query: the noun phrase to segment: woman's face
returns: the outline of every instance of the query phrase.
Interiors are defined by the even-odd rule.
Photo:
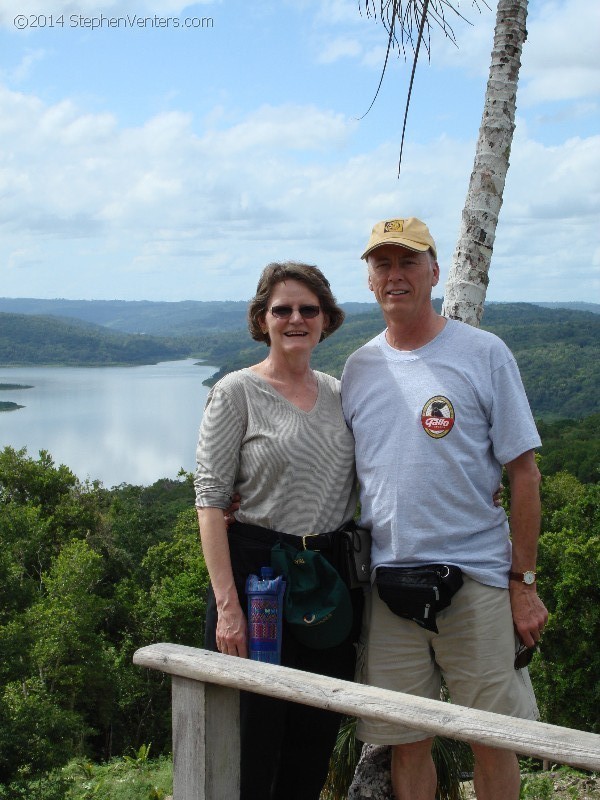
[[[321,337],[329,322],[321,309],[312,319],[308,314],[320,305],[318,297],[301,281],[289,279],[276,284],[270,296],[267,311],[261,321],[262,330],[270,336],[271,350],[288,354],[305,353],[309,356]],[[286,309],[293,309],[289,317],[282,313]],[[305,316],[302,315],[301,310],[305,311]]]

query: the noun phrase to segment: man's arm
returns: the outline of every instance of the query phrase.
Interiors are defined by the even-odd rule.
[[[540,474],[535,461],[534,450],[529,450],[505,465],[509,479],[511,494],[510,525],[512,540],[512,572],[521,573],[530,570],[535,571],[541,518],[541,511],[539,490]],[[537,593],[536,584],[528,585],[518,580],[510,579],[509,586],[512,611],[515,629],[524,646],[531,647],[538,642],[548,618],[548,613]]]

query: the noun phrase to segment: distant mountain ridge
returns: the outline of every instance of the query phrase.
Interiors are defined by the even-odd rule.
[[[596,314],[600,313],[600,304],[581,301],[575,301],[571,302],[535,302],[532,304],[549,308],[563,308],[573,310],[588,311]]]
[[[181,304],[159,304],[159,310],[150,303],[134,307],[141,311],[145,328],[151,328],[150,321],[154,320],[160,329],[167,329],[171,336],[162,336],[123,332],[81,319],[0,312],[0,367],[14,365],[44,365],[99,366],[113,364],[147,364],[190,357],[221,367],[212,381],[229,372],[262,360],[267,352],[264,344],[251,340],[245,321],[245,303],[220,304],[216,310],[222,321],[225,312],[230,312],[229,329],[221,330],[206,323],[214,309],[203,307],[204,317],[198,319],[199,309],[193,304],[185,304],[183,320]],[[551,308],[525,303],[489,303],[486,307],[481,327],[499,335],[515,354],[534,414],[548,418],[581,418],[600,413],[600,314],[560,307]],[[384,323],[378,304],[351,304],[344,325],[316,348],[312,361],[315,368],[339,377],[348,355],[383,329]],[[129,315],[130,305],[118,303],[120,315]],[[433,305],[440,311],[442,300],[436,299]],[[170,320],[168,311],[173,311],[176,319]]]
[[[0,312],[0,366],[15,365],[47,365],[92,366],[145,364],[187,357],[190,345],[179,339],[171,339],[112,331],[104,327],[82,320],[39,315],[13,314]]]
[[[0,298],[0,312],[16,314],[52,316],[77,319],[117,331],[158,336],[185,336],[246,328],[247,301],[191,301],[170,302],[106,300],[82,300],[15,298]],[[585,311],[600,314],[600,304],[581,302],[560,303],[531,303],[537,306]],[[376,310],[378,304],[365,302],[349,302],[341,304],[348,315],[363,314]],[[484,315],[490,309],[515,304],[490,302],[486,304]]]
[[[104,300],[81,300],[17,298],[0,298],[0,311],[14,314],[51,316],[77,319],[117,331],[129,333],[163,336],[187,335],[191,332],[206,331],[231,330],[245,325],[247,303],[243,301],[190,301],[172,302]]]

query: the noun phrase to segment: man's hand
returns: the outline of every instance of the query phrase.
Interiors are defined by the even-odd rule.
[[[540,474],[536,464],[534,450],[529,450],[506,464],[511,491],[510,526],[512,538],[512,557],[511,572],[535,571],[541,514],[539,492]],[[509,588],[514,627],[523,645],[531,647],[538,642],[548,618],[548,613],[537,593],[535,584],[528,585],[519,581],[509,580]]]
[[[228,528],[235,520],[235,512],[239,509],[240,505],[241,497],[239,493],[235,493],[232,497],[231,503],[229,507],[224,511],[224,520]]]
[[[548,619],[548,613],[534,586],[528,586],[520,582],[511,580],[509,586],[512,613],[515,630],[521,642],[527,647],[532,647],[539,642],[544,628]]]

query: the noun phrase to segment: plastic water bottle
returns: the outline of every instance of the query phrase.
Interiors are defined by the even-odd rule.
[[[251,659],[280,665],[282,630],[283,600],[285,589],[285,579],[281,576],[274,577],[273,570],[270,566],[261,567],[261,576],[249,575],[246,582],[246,592],[248,599],[248,614],[249,654]]]

